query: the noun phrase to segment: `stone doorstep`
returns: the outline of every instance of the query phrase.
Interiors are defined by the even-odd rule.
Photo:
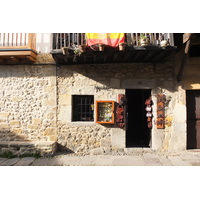
[[[13,147],[16,148],[16,152],[19,157],[20,153],[19,153],[21,149],[25,149],[30,150],[30,154],[32,150],[34,154],[36,152],[33,150],[44,151],[44,153],[41,152],[42,156],[43,154],[48,155],[54,155],[56,152],[57,144],[56,142],[48,141],[0,141],[0,151],[2,147],[4,148],[8,148],[8,152],[10,148],[11,152],[13,149]]]

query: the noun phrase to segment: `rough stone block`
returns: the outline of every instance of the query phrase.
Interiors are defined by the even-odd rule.
[[[37,130],[39,128],[35,125],[29,124],[28,126],[28,130],[29,129]]]
[[[103,149],[101,148],[97,148],[89,150],[89,153],[93,155],[100,155],[104,153]]]
[[[56,120],[52,120],[50,123],[51,128],[52,127],[56,127]]]
[[[38,118],[37,118],[33,119],[33,120],[32,124],[36,126],[40,125],[42,122],[42,120]]]
[[[58,115],[58,119],[63,122],[71,122],[71,114],[72,110],[71,112],[71,106],[60,106],[59,114]]]
[[[21,126],[21,122],[19,121],[11,121],[10,123],[11,127],[19,128]]]
[[[51,119],[55,117],[56,117],[56,113],[52,112],[48,113],[47,113],[46,117],[47,119]]]
[[[57,128],[47,128],[44,133],[44,135],[49,136],[57,135]]]
[[[0,124],[0,129],[9,129],[10,128],[9,124],[3,123],[5,124]]]
[[[180,123],[181,122],[185,123],[186,119],[186,106],[182,104],[177,104],[174,109],[174,120],[176,123]]]
[[[96,139],[94,138],[90,138],[88,141],[89,146],[90,145],[94,145],[96,143]]]
[[[23,100],[23,97],[15,96],[17,97],[13,97],[12,100],[14,102],[19,102]]]
[[[103,147],[110,147],[111,145],[110,137],[109,139],[104,138],[100,140],[100,146]]]
[[[56,76],[53,76],[49,78],[50,80],[50,86],[56,86]],[[55,74],[55,72],[56,71],[52,70],[52,73]]]
[[[112,131],[111,140],[112,144],[112,148],[125,148],[125,131],[122,129],[117,128],[113,128]]]
[[[11,131],[15,134],[21,134],[22,133],[22,129],[18,128],[13,128]]]
[[[8,118],[11,113],[7,112],[1,112],[0,115],[0,119]]]
[[[46,86],[44,90],[46,92],[50,93],[54,93],[56,88],[53,86]]]
[[[58,137],[56,136],[50,136],[49,139],[51,141],[57,141]]]
[[[54,99],[44,99],[43,102],[43,106],[56,106],[56,100]]]

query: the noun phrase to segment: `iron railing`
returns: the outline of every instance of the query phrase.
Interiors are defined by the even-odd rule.
[[[54,33],[53,36],[53,49],[60,49],[64,47],[72,48],[72,49],[76,48],[80,45],[82,45],[86,44],[86,34],[84,33]],[[173,34],[171,33],[125,33],[125,41],[128,47],[129,46],[140,46],[140,42],[139,41],[142,35],[144,35],[148,37],[149,39],[149,43],[152,45],[159,46],[161,40],[168,40],[170,46],[174,46]]]

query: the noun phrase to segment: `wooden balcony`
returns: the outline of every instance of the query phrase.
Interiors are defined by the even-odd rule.
[[[16,63],[28,63],[33,62],[35,61],[37,56],[36,47],[36,34],[34,33],[0,33],[0,64],[11,63],[15,64]]]
[[[125,38],[124,49],[122,50],[118,47],[113,47],[105,46],[102,50],[100,45],[95,45],[90,47],[86,45],[86,33],[53,33],[53,49],[51,52],[53,57],[58,64],[77,64],[100,63],[117,63],[140,62],[163,62],[177,49],[174,45],[173,37],[173,33],[125,33]],[[148,44],[144,46],[141,45],[140,39],[145,35],[148,39]],[[164,47],[161,45],[163,40],[167,40],[168,45]],[[85,48],[84,50],[80,49],[83,45]]]

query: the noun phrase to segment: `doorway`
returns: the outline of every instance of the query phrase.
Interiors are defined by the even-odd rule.
[[[187,114],[187,149],[200,149],[200,90],[187,90],[186,93]]]
[[[151,90],[149,89],[128,89],[126,90],[127,108],[127,112],[126,139],[126,147],[150,147],[151,131],[152,130],[148,128],[147,123],[145,100],[149,98],[151,95]]]

